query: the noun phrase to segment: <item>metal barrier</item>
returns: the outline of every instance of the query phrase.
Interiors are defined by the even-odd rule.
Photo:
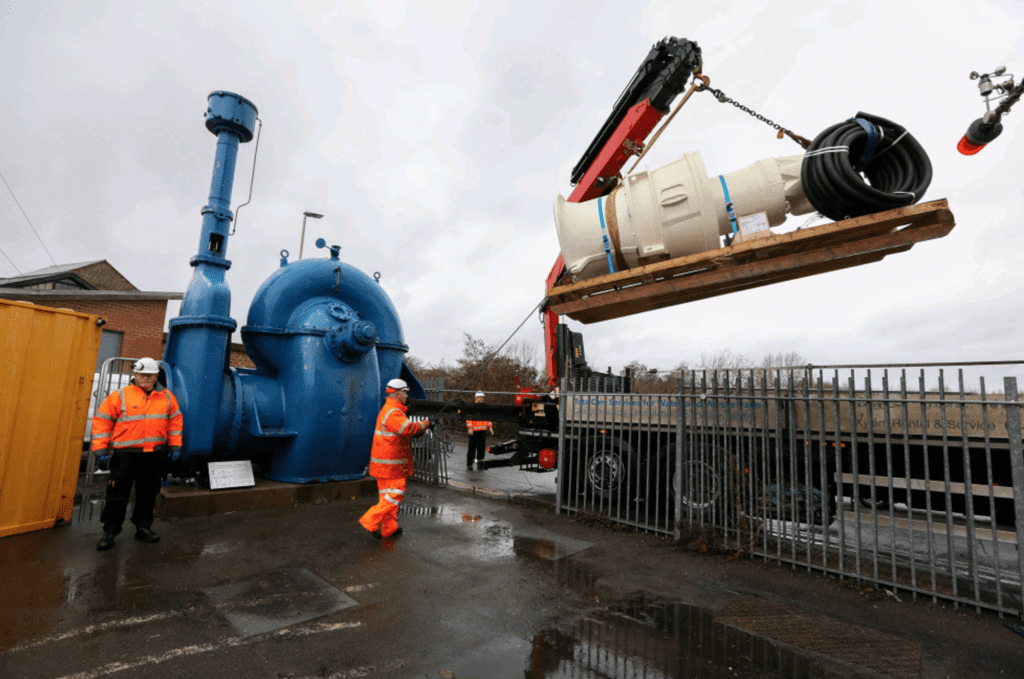
[[[447,461],[453,450],[454,441],[439,419],[433,428],[425,435],[412,439],[411,445],[413,457],[414,473],[411,480],[438,485],[447,485],[449,481]],[[443,377],[423,380],[423,385],[429,399],[441,400],[444,390],[444,382]],[[422,419],[418,417],[411,417],[415,421]]]
[[[132,366],[139,359],[119,357],[115,357],[105,360],[102,364],[99,372],[95,374],[92,388],[84,441],[89,446],[87,461],[85,483],[85,487],[91,487],[95,476],[108,474],[109,470],[97,467],[97,457],[92,449],[91,442],[92,423],[99,407],[109,394],[129,384],[132,376]]]
[[[1020,615],[1024,595],[1024,475],[1020,411],[1016,377],[1005,377],[1003,393],[987,394],[984,377],[978,376],[977,389],[966,389],[963,367],[958,371],[956,388],[947,388],[944,368],[931,376],[922,368],[915,378],[909,371],[852,367],[848,374],[814,369],[704,371],[634,380],[630,393],[599,393],[578,382],[562,393],[557,509],[598,515],[648,531],[706,544],[716,539],[730,549],[938,599]],[[926,378],[938,382],[926,389]]]

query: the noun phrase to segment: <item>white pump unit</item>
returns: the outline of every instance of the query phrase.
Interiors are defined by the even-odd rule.
[[[720,237],[735,232],[726,202],[731,201],[737,224],[746,218],[764,212],[769,226],[781,224],[788,214],[800,215],[815,211],[803,192],[800,176],[803,155],[760,160],[750,167],[719,177],[709,178],[699,153],[694,152],[660,169],[627,175],[623,182],[607,196],[580,203],[571,203],[559,196],[555,205],[556,228],[566,268],[578,280],[719,248],[721,243]]]

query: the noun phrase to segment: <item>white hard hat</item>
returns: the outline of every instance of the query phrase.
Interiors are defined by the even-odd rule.
[[[148,357],[144,357],[135,362],[133,366],[133,371],[142,374],[158,374],[160,370],[159,365],[154,359]]]
[[[485,396],[484,392],[480,391],[479,391],[475,393],[475,398],[484,398]]]
[[[409,388],[405,381],[401,379],[396,378],[391,380],[387,384],[387,392],[406,390],[407,392]]]

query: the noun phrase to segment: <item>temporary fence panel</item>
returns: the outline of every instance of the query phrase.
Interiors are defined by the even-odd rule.
[[[925,596],[1015,614],[1022,612],[1024,558],[1024,461],[1016,378],[1005,377],[1002,394],[989,394],[983,377],[969,390],[961,368],[951,387],[942,368],[934,374],[852,368],[848,373],[803,370],[710,371],[635,381],[629,394],[588,391],[584,382],[563,395],[558,509],[600,514],[613,521],[678,538],[708,542],[714,532],[735,550]]]
[[[110,472],[105,463],[97,467],[97,457],[92,449],[91,442],[92,423],[100,406],[109,394],[129,384],[132,376],[132,367],[137,359],[114,357],[104,361],[99,372],[94,374],[89,406],[89,416],[86,423],[84,441],[89,444],[86,469],[85,486],[91,488],[95,475],[104,476]]]
[[[0,537],[48,527],[71,520],[82,447],[82,439],[89,401],[89,389],[99,348],[102,321],[96,316],[12,301],[0,300],[0,423]]]
[[[453,440],[438,419],[433,427],[427,434],[413,439],[411,444],[413,456],[414,471],[413,480],[438,485],[447,485],[449,480],[447,462],[453,448]],[[429,400],[441,400],[444,392],[444,378],[428,378],[422,382]],[[414,422],[423,418],[413,417]]]

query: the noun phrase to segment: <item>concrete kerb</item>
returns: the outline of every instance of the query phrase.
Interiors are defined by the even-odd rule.
[[[502,500],[515,504],[545,509],[553,509],[555,505],[553,501],[537,497],[526,491],[519,492],[515,491],[508,491],[470,484],[458,481],[449,480],[445,487],[475,496],[481,496],[493,499]]]

